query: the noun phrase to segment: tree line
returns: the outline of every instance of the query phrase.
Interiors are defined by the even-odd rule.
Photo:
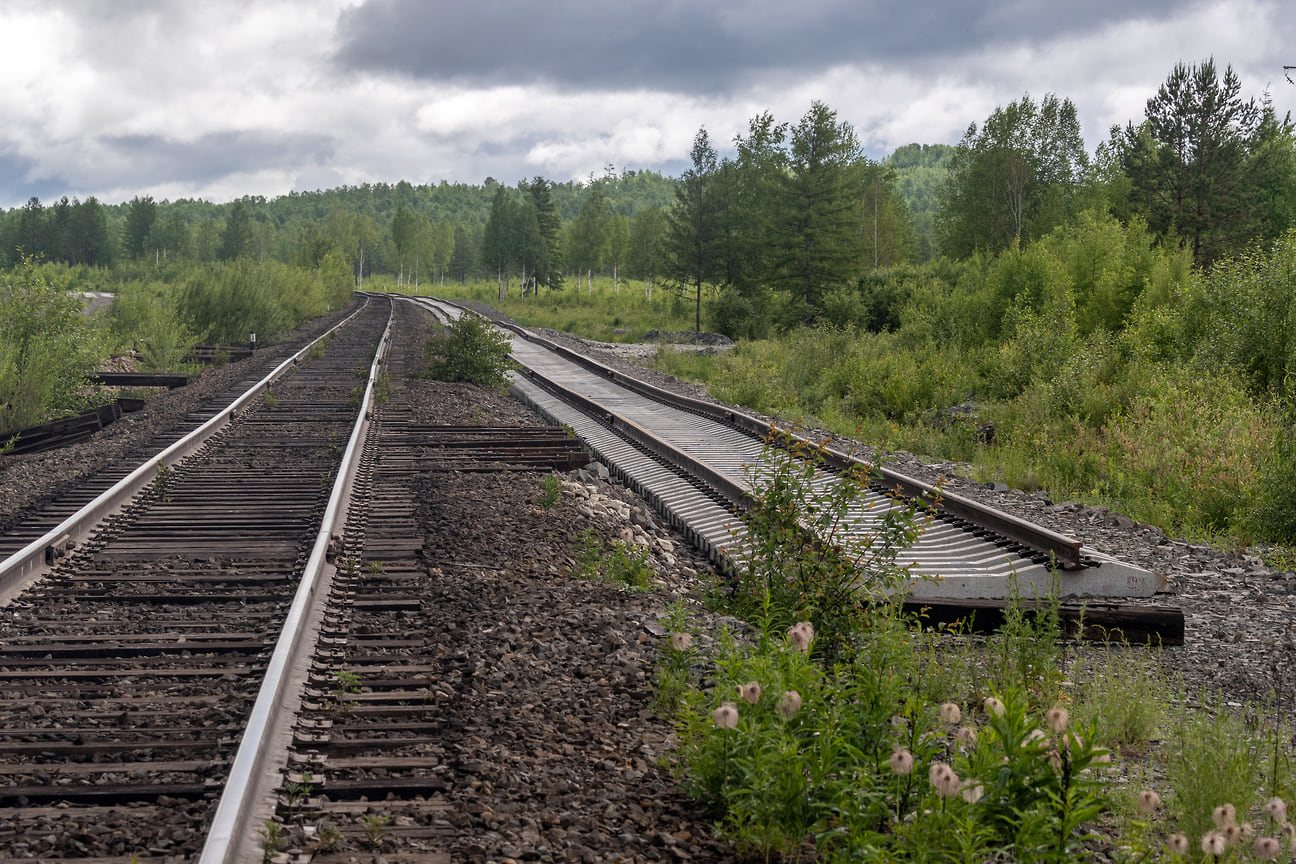
[[[662,283],[687,294],[701,328],[704,299],[714,327],[738,336],[815,322],[896,266],[941,258],[964,260],[1033,242],[1091,209],[1143,225],[1164,244],[1190,249],[1195,264],[1204,267],[1281,236],[1292,225],[1296,198],[1296,149],[1290,117],[1279,117],[1268,99],[1245,99],[1236,73],[1209,60],[1177,65],[1146,105],[1143,117],[1113,129],[1091,158],[1085,150],[1073,102],[1056,94],[1024,95],[969,126],[958,145],[908,145],[881,162],[866,158],[854,129],[818,101],[794,124],[761,113],[721,156],[704,127],[695,135],[688,168],[676,179],[652,172],[606,169],[602,177],[557,183],[539,176],[516,184],[371,184],[275,197],[247,196],[223,206],[195,200],[158,201],[143,195],[119,205],[63,199],[47,207],[36,198],[0,216],[0,263],[17,264],[25,254],[92,268],[124,261],[231,261],[246,257],[316,268],[330,253],[350,265],[357,283],[373,273],[390,274],[400,285],[442,280],[493,280],[505,294],[591,285],[594,275],[636,281],[649,296]]]

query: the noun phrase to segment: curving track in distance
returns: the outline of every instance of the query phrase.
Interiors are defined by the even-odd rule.
[[[754,478],[767,469],[766,440],[771,426],[742,412],[662,391],[511,325],[513,358],[523,367],[513,380],[514,392],[555,422],[567,425],[626,482],[658,506],[687,535],[718,558],[726,554],[741,554],[744,532],[734,513],[744,506]],[[1055,577],[1063,597],[1148,597],[1157,590],[1155,575],[1084,546],[1078,541],[882,468],[873,494],[856,513],[861,531],[872,532],[886,511],[897,506],[895,495],[940,500],[931,512],[936,516],[916,543],[898,558],[916,577],[910,588],[917,599],[1004,598],[1015,587],[1024,597],[1048,595]],[[448,321],[462,313],[452,302],[408,297]],[[846,453],[828,451],[829,467],[841,468],[855,461]],[[836,481],[829,470],[816,481],[824,486]]]

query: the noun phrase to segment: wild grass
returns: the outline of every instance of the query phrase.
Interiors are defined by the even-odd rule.
[[[855,577],[823,565],[824,551],[787,522],[759,515],[748,520],[753,552],[740,567],[733,590],[714,594],[720,612],[746,617],[748,627],[704,632],[679,602],[670,611],[656,679],[655,710],[675,724],[678,745],[670,756],[682,788],[707,808],[720,833],[745,860],[842,862],[975,861],[1246,861],[1294,853],[1281,798],[1291,786],[1292,740],[1273,710],[1252,705],[1236,711],[1203,693],[1189,698],[1162,675],[1157,649],[1132,647],[1114,639],[1098,646],[1065,646],[1054,597],[1042,598],[1043,613],[1031,616],[1011,597],[1004,626],[987,638],[925,628],[901,612],[893,597],[870,597],[860,586],[894,578],[886,560],[865,562]],[[788,468],[754,480],[754,496],[782,504],[808,500],[819,479],[812,458],[803,472]],[[849,583],[849,600],[832,588]],[[770,574],[789,573],[784,586]]]
[[[683,331],[694,329],[690,309],[678,293],[656,287],[649,299],[641,283],[622,281],[620,291],[614,290],[611,278],[595,276],[592,293],[583,286],[578,290],[573,283],[554,291],[541,287],[539,296],[530,293],[524,298],[519,296],[516,286],[501,301],[496,283],[492,282],[430,284],[419,286],[417,292],[422,295],[487,303],[524,326],[555,329],[593,340],[609,342],[641,341],[651,329]],[[398,287],[383,279],[373,279],[368,284],[369,289],[414,293],[410,286]]]
[[[1047,383],[1029,387],[1012,399],[970,399],[978,385],[974,362],[928,353],[913,353],[898,343],[872,335],[805,331],[755,343],[741,343],[731,354],[695,355],[658,351],[654,367],[682,379],[706,384],[713,396],[768,414],[811,425],[891,451],[904,450],[932,459],[971,463],[975,480],[1003,482],[1016,489],[1045,491],[1052,499],[1104,505],[1177,536],[1240,543],[1259,536],[1282,540],[1295,520],[1291,495],[1276,473],[1296,464],[1281,405],[1255,401],[1236,378],[1225,372],[1163,366],[1129,369],[1118,383],[1089,382],[1093,404],[1107,398],[1116,404],[1096,426],[1074,411],[1069,388]],[[959,415],[948,408],[971,401],[975,415]],[[1273,502],[1262,512],[1257,503]]]

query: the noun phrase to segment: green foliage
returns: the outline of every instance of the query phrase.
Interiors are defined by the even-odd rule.
[[[1181,351],[1188,348],[1192,357],[1214,370],[1233,370],[1242,374],[1256,392],[1291,393],[1283,385],[1296,374],[1296,256],[1296,230],[1285,234],[1267,253],[1253,250],[1221,264],[1191,282],[1180,297],[1177,340]]]
[[[1296,475],[1296,397],[1290,397],[1275,408],[1276,428],[1272,454],[1261,470],[1259,494],[1249,517],[1248,525],[1258,536],[1281,539],[1289,543],[1296,543],[1296,484],[1291,481]],[[1296,569],[1296,562],[1292,562],[1288,569]],[[1292,557],[1289,551],[1289,562]]]
[[[170,500],[169,495],[169,491],[170,485],[173,479],[173,469],[165,464],[160,458],[156,464],[153,488],[155,496],[158,501],[166,502]]]
[[[580,545],[576,551],[576,560],[578,571],[582,577],[590,579],[598,577],[603,559],[603,548],[602,541],[598,533],[593,528],[588,528],[581,534]]]
[[[139,353],[144,370],[175,371],[184,368],[184,356],[197,340],[185,321],[177,293],[166,283],[131,281],[118,286],[113,302],[106,313],[112,342],[121,349],[133,349]]]
[[[342,716],[357,706],[357,702],[351,700],[350,696],[360,693],[360,679],[358,674],[349,670],[340,669],[334,672],[334,686],[330,692],[333,697],[332,707],[335,718]]]
[[[650,587],[654,572],[648,563],[646,550],[633,543],[622,541],[614,541],[610,551],[603,561],[608,580],[635,590],[646,590]]]
[[[541,479],[541,490],[535,502],[545,511],[551,510],[561,500],[562,488],[561,480],[552,475],[548,475]]]
[[[695,686],[678,699],[676,768],[682,787],[714,813],[723,835],[741,855],[794,856],[813,838],[816,861],[994,860],[995,850],[1013,850],[1017,860],[1069,862],[1087,857],[1087,827],[1108,804],[1099,771],[1110,758],[1090,728],[1071,729],[1065,711],[1034,712],[1014,691],[987,701],[984,715],[960,711],[957,704],[930,705],[912,694],[916,665],[912,633],[893,618],[859,633],[861,650],[850,664],[837,664],[829,675],[814,662],[793,627],[786,636],[762,627],[748,644],[723,631],[717,635],[713,672],[697,671],[698,658],[678,609],[669,618],[674,635],[665,646],[658,679],[676,690],[692,669]],[[709,690],[699,689],[705,675]]]
[[[374,380],[373,395],[374,404],[380,407],[386,405],[391,399],[393,388],[391,377],[386,371],[382,371],[378,375]]]
[[[358,816],[365,837],[365,841],[369,848],[376,850],[381,849],[389,832],[389,828],[393,821],[393,816],[371,813],[367,813]]]
[[[278,848],[283,838],[283,824],[273,821],[267,821],[258,832],[262,842],[263,854],[262,860],[264,864],[270,864],[278,853]]]
[[[54,414],[80,408],[79,389],[98,361],[102,348],[102,339],[92,320],[83,314],[83,299],[47,277],[46,271],[31,258],[25,258],[16,269],[0,273],[0,371],[0,431],[14,431],[44,422]]]
[[[220,344],[241,344],[247,342],[250,333],[256,332],[260,341],[294,327],[308,319],[344,307],[350,300],[350,280],[338,273],[336,260],[326,256],[318,269],[308,270],[269,261],[258,262],[247,258],[190,270],[185,277],[179,296],[179,304],[191,329],[205,341]]]
[[[1146,101],[1145,121],[1114,130],[1112,146],[1130,183],[1129,205],[1145,218],[1153,231],[1173,242],[1182,241],[1190,250],[1196,263],[1204,265],[1243,249],[1267,219],[1257,189],[1256,169],[1263,161],[1252,157],[1266,112],[1273,125],[1272,109],[1264,112],[1254,99],[1242,100],[1241,83],[1230,65],[1220,77],[1212,58],[1198,64],[1177,63],[1156,95]],[[1290,185],[1277,198],[1291,195]]]
[[[900,146],[882,162],[894,171],[897,191],[904,200],[911,215],[915,232],[917,260],[924,261],[931,259],[936,253],[934,218],[940,202],[940,195],[955,148],[944,144],[914,144]]]
[[[775,199],[772,232],[767,241],[771,246],[773,282],[797,298],[801,318],[808,323],[817,318],[824,293],[834,286],[850,285],[861,271],[862,239],[859,228],[859,203],[864,197],[865,168],[857,136],[849,123],[837,120],[836,112],[817,100],[789,133],[784,164],[787,170],[774,177]],[[888,183],[879,175],[876,197],[884,196]],[[888,209],[899,209],[896,201],[887,197]]]
[[[594,529],[586,529],[581,536],[581,544],[576,551],[578,575],[588,579],[599,579],[620,585],[632,590],[645,590],[650,587],[654,572],[647,560],[647,551],[633,543],[619,540],[612,542],[610,548],[605,549],[601,539]]]
[[[950,162],[940,209],[935,220],[939,249],[951,257],[967,257],[977,250],[999,252],[1044,235],[1065,220],[1088,161],[1072,101],[1048,93],[1038,105],[1027,95],[993,111],[981,128],[972,123]]]
[[[462,381],[497,389],[507,385],[507,373],[510,367],[510,343],[508,338],[480,316],[465,313],[447,328],[441,329],[428,340],[424,354],[424,373],[427,377],[445,381]]]
[[[1165,768],[1167,782],[1174,791],[1173,797],[1167,802],[1172,821],[1178,829],[1190,837],[1199,838],[1212,828],[1211,812],[1220,805],[1232,804],[1240,814],[1247,812],[1258,794],[1258,754],[1253,752],[1254,740],[1248,733],[1242,721],[1221,708],[1212,710],[1196,711],[1177,718],[1168,745],[1168,758]]]
[[[692,668],[698,657],[698,652],[693,644],[695,636],[690,627],[690,617],[681,597],[669,607],[665,621],[669,636],[662,647],[662,660],[656,670],[653,689],[654,711],[661,719],[669,721],[673,719],[680,708],[683,699],[692,685]]]
[[[1114,750],[1125,747],[1142,748],[1148,741],[1161,738],[1161,732],[1169,716],[1173,693],[1155,652],[1151,649],[1132,647],[1119,643],[1108,642],[1096,660],[1071,673],[1087,685],[1076,698],[1074,715],[1081,725],[1094,727],[1097,735],[1095,742]]]
[[[667,229],[664,246],[663,277],[686,296],[691,294],[694,308],[694,329],[701,330],[702,285],[716,282],[720,271],[719,248],[721,228],[720,201],[714,181],[717,168],[717,156],[706,131],[703,127],[695,137],[690,153],[691,167],[685,171],[677,186],[675,204],[667,213]]]
[[[661,351],[655,361],[661,370],[705,382],[715,396],[769,415],[798,419],[883,446],[976,463],[979,477],[1114,507],[1138,520],[1196,538],[1225,535],[1290,543],[1296,532],[1288,478],[1296,461],[1286,380],[1292,375],[1296,301],[1288,275],[1296,265],[1296,239],[1287,235],[1271,248],[1222,263],[1208,273],[1191,272],[1184,252],[1159,253],[1146,230],[1089,214],[1033,245],[961,264],[898,269],[895,299],[881,300],[897,325],[894,332],[864,333],[856,329],[803,328],[768,339],[742,342],[728,355],[689,358]],[[943,421],[951,406],[963,406],[972,397],[975,422]],[[871,279],[861,294],[867,305],[883,291]],[[982,422],[995,430],[992,441],[977,436]],[[843,292],[841,309],[857,301]]]
[[[1045,598],[1035,598],[1036,610],[1030,614],[1022,607],[1015,578],[1009,582],[1008,603],[1004,610],[1004,623],[991,638],[987,646],[988,676],[997,689],[1017,692],[1034,707],[1049,707],[1056,701],[1061,681],[1059,641],[1062,635],[1059,613],[1059,600],[1055,589]]]
[[[731,599],[740,614],[764,619],[773,628],[783,628],[799,620],[810,620],[830,657],[847,651],[866,614],[902,598],[910,573],[896,562],[896,555],[916,540],[924,524],[914,506],[881,498],[868,487],[873,478],[868,467],[858,466],[835,474],[832,483],[823,483],[825,448],[793,439],[792,433],[776,431],[767,442],[760,460],[750,469],[751,505],[742,518],[748,533]]]

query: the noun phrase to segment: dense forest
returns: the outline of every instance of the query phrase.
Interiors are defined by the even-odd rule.
[[[907,145],[880,161],[866,158],[855,130],[819,101],[795,122],[760,113],[730,142],[718,145],[698,129],[682,176],[610,168],[581,182],[375,184],[228,202],[36,200],[0,215],[0,289],[0,429],[65,406],[74,386],[34,383],[35,356],[90,339],[67,309],[42,320],[64,322],[57,338],[44,334],[25,297],[53,299],[63,287],[109,289],[119,296],[98,334],[100,352],[129,346],[154,365],[166,365],[194,340],[239,341],[250,330],[268,334],[343,303],[353,286],[475,292],[502,304],[598,306],[604,318],[656,327],[667,319],[738,338],[734,354],[673,371],[702,378],[734,401],[841,431],[860,430],[879,443],[977,463],[990,477],[1113,503],[1176,531],[1296,538],[1296,502],[1285,479],[1296,466],[1293,397],[1296,355],[1296,134],[1267,98],[1247,97],[1231,67],[1178,63],[1138,116],[1089,150],[1081,137],[1075,105],[1062,95],[1021,96],[969,126],[958,145]],[[80,371],[97,353],[83,348],[62,353]]]

